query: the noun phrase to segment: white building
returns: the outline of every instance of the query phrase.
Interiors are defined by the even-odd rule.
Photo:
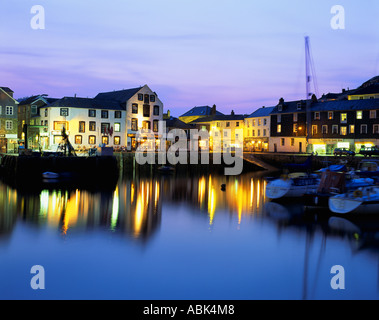
[[[270,126],[270,114],[274,108],[272,107],[263,107],[258,109],[250,115],[244,119],[244,145],[246,151],[269,151]]]
[[[75,149],[95,147],[101,144],[112,147],[126,147],[130,150],[137,147],[137,131],[141,133],[142,138],[149,128],[157,139],[161,138],[163,113],[163,104],[146,84],[144,87],[125,90],[101,93],[94,98],[64,97],[47,106],[40,108],[36,123],[42,126],[40,132],[40,144],[43,149],[56,150],[62,138],[61,134],[64,127],[71,143]]]

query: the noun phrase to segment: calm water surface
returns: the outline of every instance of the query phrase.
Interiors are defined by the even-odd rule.
[[[0,299],[242,299],[379,299],[379,293],[379,218],[372,217],[352,220],[332,216],[328,210],[306,211],[301,203],[283,204],[268,201],[264,194],[266,181],[259,172],[233,177],[206,175],[186,177],[158,175],[153,178],[122,178],[114,190],[100,193],[83,190],[63,190],[48,188],[32,192],[20,191],[0,182]],[[33,290],[29,284],[33,275],[29,272],[34,264],[45,268],[45,290]],[[332,290],[330,283],[332,278],[331,269],[332,265],[342,265],[345,271],[345,290]],[[225,192],[219,187],[226,183]]]

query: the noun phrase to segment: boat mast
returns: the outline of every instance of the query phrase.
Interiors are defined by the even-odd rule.
[[[309,144],[309,140],[311,136],[311,101],[312,94],[310,89],[312,77],[311,79],[311,63],[312,63],[311,59],[309,42],[309,38],[307,35],[305,38],[305,57],[306,85],[306,144],[307,152],[310,153],[312,152],[312,145]]]

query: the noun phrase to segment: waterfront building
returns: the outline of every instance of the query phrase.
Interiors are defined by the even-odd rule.
[[[125,130],[125,113],[120,104],[112,100],[106,101],[100,101],[91,98],[65,97],[39,109],[39,115],[36,120],[39,124],[44,126],[46,134],[47,141],[44,145],[44,149],[48,149],[56,151],[62,140],[62,129],[64,128],[69,138],[70,142],[75,149],[95,147],[100,144],[104,144],[108,146],[120,146],[125,145],[126,141]]]
[[[45,120],[41,123],[38,118],[40,113],[40,108],[49,105],[54,102],[58,100],[58,99],[48,97],[48,96],[44,94],[42,95],[37,95],[22,99],[19,99],[18,114],[18,128],[17,132],[19,140],[19,142],[25,144],[28,148],[33,149],[39,149],[40,146],[43,149],[47,149],[49,144],[49,137],[47,129],[47,120]],[[24,140],[26,136],[27,141]]]
[[[358,152],[362,146],[370,146],[379,145],[379,99],[360,99],[358,100],[335,100],[319,102],[314,100],[284,102],[284,99],[275,107],[271,114],[271,134],[269,151],[276,152],[304,152],[307,150],[320,154],[331,154],[335,148],[346,148],[353,151]],[[309,103],[309,123],[307,123],[307,117],[306,104]]]
[[[0,87],[0,152],[5,153],[13,153],[17,152],[18,148],[18,139],[17,134],[18,120],[17,122],[18,106],[19,102],[12,97],[14,93],[10,88],[6,87]]]
[[[190,150],[191,146],[190,144],[191,140],[191,129],[197,129],[195,125],[190,123],[186,123],[175,117],[171,116],[169,110],[167,116],[163,119],[165,123],[166,133],[166,149],[167,149],[180,138],[188,140],[187,141],[185,150]],[[181,136],[184,134],[186,136]]]
[[[270,133],[271,113],[275,107],[263,107],[258,109],[244,119],[244,149],[247,151],[269,151]]]
[[[163,103],[158,99],[157,94],[146,85],[142,87],[117,91],[100,93],[94,98],[66,97],[38,107],[38,115],[35,120],[38,125],[43,126],[43,130],[46,137],[42,137],[43,149],[57,150],[62,138],[61,133],[64,127],[71,143],[75,149],[85,149],[103,145],[115,148],[126,147],[129,151],[138,147],[137,139],[143,140],[153,133],[156,139],[161,138],[163,113]]]
[[[197,106],[191,109],[179,117],[180,120],[186,123],[189,123],[198,119],[216,115],[222,115],[224,114],[216,110],[216,105],[212,105],[214,106],[212,108],[208,106]]]
[[[110,92],[99,93],[94,99],[101,102],[112,101],[119,103],[123,111],[125,111],[125,117],[126,121],[123,128],[120,130],[126,130],[126,137],[125,135],[126,145],[128,150],[133,150],[137,148],[139,143],[138,138],[143,139],[147,139],[152,132],[154,135],[156,146],[149,146],[152,148],[159,145],[162,133],[163,113],[163,103],[158,97],[157,93],[153,92],[146,84],[142,87]],[[140,137],[136,136],[139,131]]]
[[[216,114],[211,116],[198,118],[190,123],[195,124],[198,130],[203,130],[209,133],[209,139],[203,139],[199,141],[199,148],[207,148],[209,142],[209,148],[214,151],[218,150],[219,151],[223,150],[230,151],[236,148],[243,148],[243,138],[244,120],[245,116],[241,114],[235,114],[233,110],[230,115]]]

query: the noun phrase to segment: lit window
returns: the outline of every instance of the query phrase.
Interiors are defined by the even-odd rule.
[[[82,136],[80,135],[76,135],[75,138],[75,144],[82,144]]]
[[[334,113],[331,111],[329,111],[328,114],[328,119],[331,120],[334,118]]]
[[[349,128],[349,130],[350,134],[354,134],[355,132],[355,126],[354,125],[350,125]]]
[[[79,121],[79,130],[77,130],[81,133],[84,133],[85,131],[85,121]]]
[[[347,123],[347,114],[345,113],[341,113],[340,117],[341,115],[341,123]]]
[[[312,134],[315,135],[317,134],[317,125],[312,125]]]
[[[357,111],[356,114],[356,119],[362,119],[362,111]]]
[[[119,123],[115,123],[114,126],[114,131],[116,132],[120,132],[121,130],[121,124]]]
[[[90,145],[95,145],[96,143],[96,136],[92,135],[91,136],[90,134],[89,139],[88,141]]]
[[[281,124],[278,124],[277,127],[277,132],[280,133],[281,133]]]
[[[347,127],[345,126],[341,126],[340,130],[340,134],[343,135],[347,135]]]
[[[376,119],[376,110],[370,110],[370,119]]]
[[[114,139],[114,145],[120,145],[120,140],[121,142],[120,136],[115,136]]]

